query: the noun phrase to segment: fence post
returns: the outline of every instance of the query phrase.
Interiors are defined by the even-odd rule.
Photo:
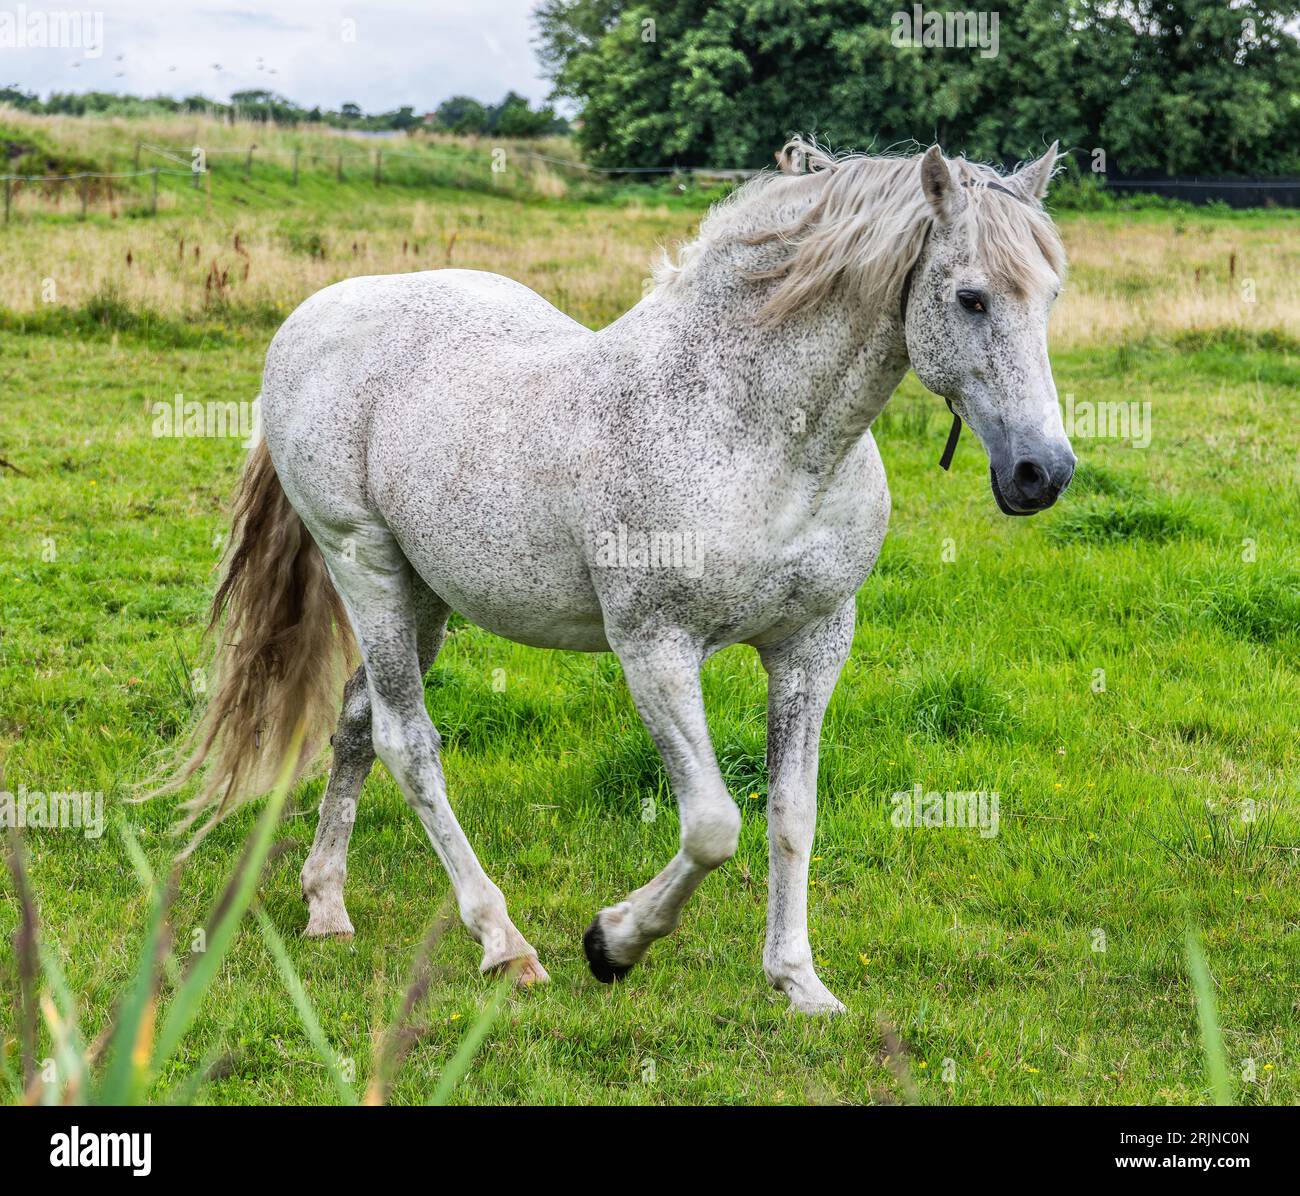
[[[299,150],[295,148],[293,152],[293,165],[292,184],[296,187],[299,181]]]
[[[135,145],[134,160],[134,164],[133,169],[139,173],[140,165],[141,142],[137,140]]]
[[[255,146],[251,146],[248,148],[245,166],[245,176],[249,177],[251,173],[251,168],[253,160],[253,155]]]
[[[374,182],[377,186],[382,182],[382,150],[376,150]]]
[[[83,222],[86,219],[89,187],[88,180],[81,180],[79,189],[80,193],[81,207],[80,218]]]
[[[5,178],[4,199],[4,222],[7,226],[10,221],[11,193],[12,193],[12,179],[8,177]]]
[[[343,155],[340,153],[337,158],[336,177],[337,181],[341,182],[343,179]]]
[[[155,166],[152,170],[151,215],[156,215],[157,207],[159,168]]]

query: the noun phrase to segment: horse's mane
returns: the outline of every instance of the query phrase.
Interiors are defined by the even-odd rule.
[[[846,275],[856,281],[864,305],[876,306],[899,296],[906,276],[918,258],[933,216],[920,182],[920,156],[834,155],[811,141],[795,138],[778,155],[782,171],[759,174],[709,210],[694,241],[680,248],[674,260],[665,253],[654,269],[659,288],[673,288],[728,246],[770,246],[778,250],[776,260],[744,271],[750,278],[777,278],[761,314],[778,320],[823,298]],[[978,258],[996,279],[1020,293],[1057,282],[1064,274],[1065,252],[1053,223],[1036,198],[1008,195],[1003,175],[992,167],[958,158],[948,160],[968,202],[955,221],[967,234]]]

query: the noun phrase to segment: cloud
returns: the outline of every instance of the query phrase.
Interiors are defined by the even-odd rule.
[[[92,60],[71,49],[7,49],[0,58],[0,81],[38,92],[99,90],[143,95],[200,93],[222,101],[238,90],[266,87],[306,106],[334,107],[353,101],[368,111],[384,111],[408,104],[423,112],[454,93],[495,102],[511,88],[539,102],[548,92],[531,45],[533,0],[392,0],[323,4],[309,0],[274,0],[271,6],[170,0],[116,0],[104,14],[104,53]]]

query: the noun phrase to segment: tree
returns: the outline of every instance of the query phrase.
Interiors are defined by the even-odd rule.
[[[454,96],[442,102],[436,110],[436,114],[439,126],[451,132],[461,134],[473,134],[485,132],[487,128],[487,113],[485,107],[478,101],[470,97],[462,96]]]
[[[230,101],[241,118],[287,125],[295,123],[304,118],[304,111],[291,101],[271,91],[263,89],[252,89],[233,92]]]
[[[1206,0],[1127,0],[1110,22],[1130,28],[1132,51],[1124,84],[1098,120],[1099,143],[1118,142],[1121,165],[1127,169],[1156,169],[1171,172],[1237,173],[1295,171],[1300,163],[1300,60],[1295,35],[1286,29],[1295,22],[1295,6],[1266,3],[1211,3]]]
[[[488,124],[489,131],[502,137],[519,138],[537,137],[556,131],[557,119],[552,109],[546,106],[533,111],[526,97],[512,91],[506,95],[500,104],[489,110]]]
[[[494,134],[501,137],[526,138],[566,131],[567,125],[549,106],[533,110],[527,98],[511,90],[498,105],[485,105],[470,97],[454,96],[443,102],[435,112],[438,126],[451,132],[461,134]]]
[[[1110,170],[1221,173],[1300,170],[1300,44],[1287,27],[1293,7],[1264,0],[1032,0],[975,15],[998,19],[996,42],[980,46],[909,44],[894,14],[910,17],[912,6],[891,0],[627,0],[544,0],[536,12],[539,55],[558,96],[574,99],[582,106],[584,151],[600,165],[762,166],[791,131],[814,132],[838,147],[881,149],[901,143],[940,141],[947,150],[998,162],[1035,156],[1055,137],[1074,148],[1105,150]]]

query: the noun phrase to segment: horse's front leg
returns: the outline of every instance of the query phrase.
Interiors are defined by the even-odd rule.
[[[769,791],[767,805],[769,844],[768,914],[763,968],[771,984],[787,995],[794,1009],[809,1013],[839,1013],[845,1008],[827,989],[815,973],[807,926],[808,869],[815,828],[819,743],[824,713],[853,639],[855,603],[851,598],[834,616],[806,626],[786,640],[759,651],[769,675],[768,746]]]
[[[606,984],[624,975],[645,953],[651,943],[676,928],[683,905],[706,875],[736,853],[741,816],[722,779],[708,732],[700,683],[701,652],[687,637],[669,631],[614,644],[636,707],[665,764],[679,808],[681,825],[680,850],[658,875],[619,904],[600,911],[584,936],[584,946],[593,975]]]

